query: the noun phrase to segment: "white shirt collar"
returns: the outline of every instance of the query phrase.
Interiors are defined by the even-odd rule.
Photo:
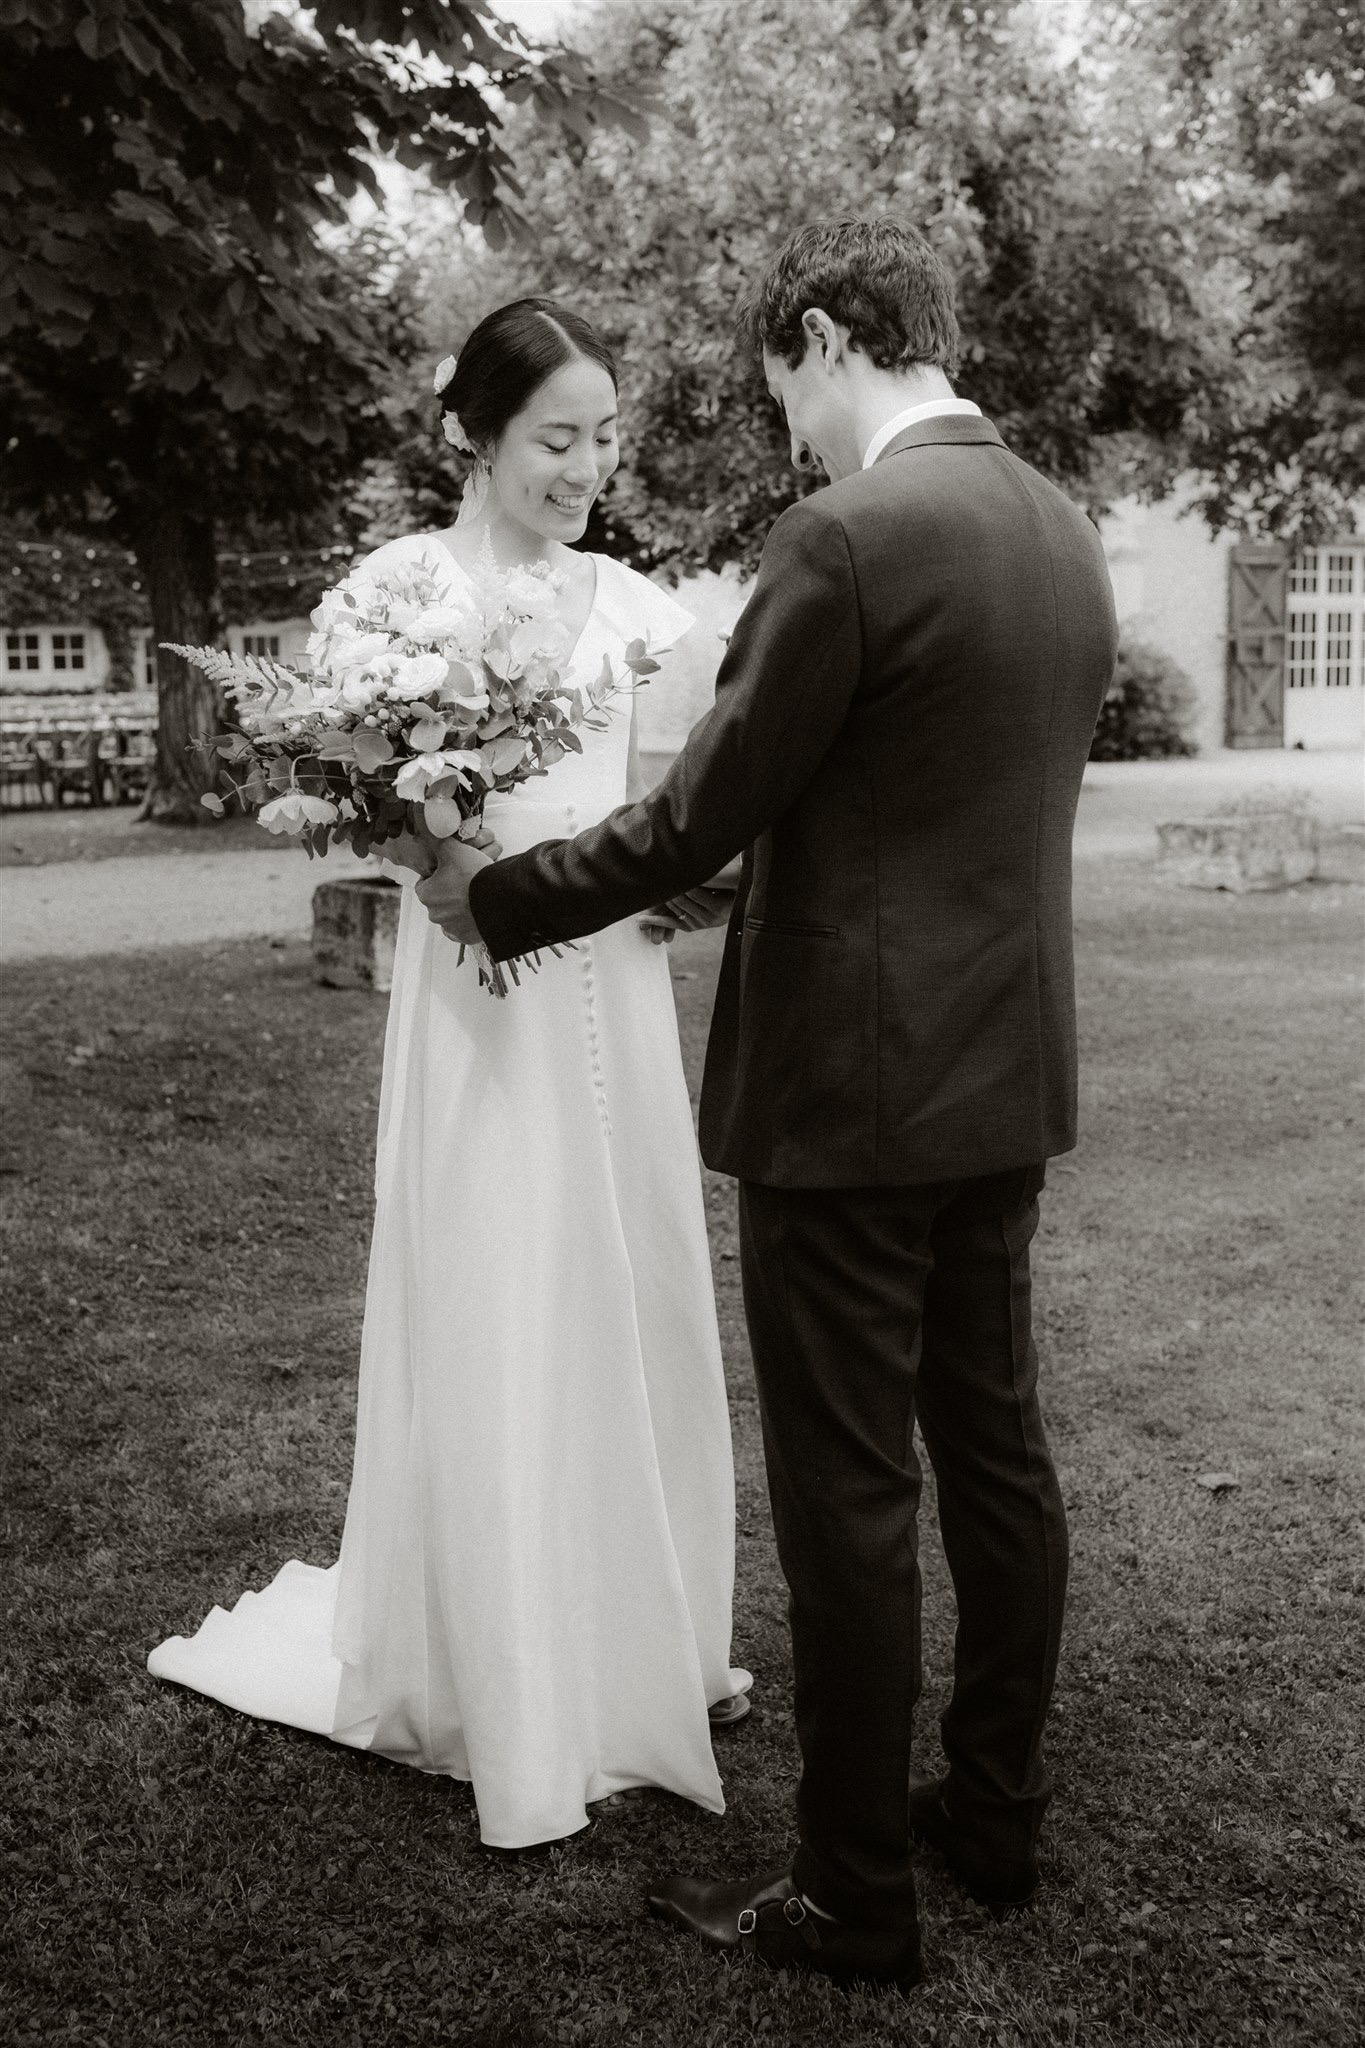
[[[915,405],[899,413],[881,427],[873,437],[864,455],[862,466],[864,470],[869,469],[893,439],[908,427],[928,418],[940,415],[962,415],[981,416],[981,408],[974,402],[953,397],[937,399]]]

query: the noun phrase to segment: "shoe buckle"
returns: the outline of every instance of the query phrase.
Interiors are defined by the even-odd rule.
[[[753,1935],[757,1931],[758,1917],[756,1911],[752,1908],[745,1908],[739,1913],[737,1926],[739,1934],[744,1937]]]
[[[822,1938],[814,1915],[808,1911],[801,1897],[795,1893],[783,1903],[783,1915],[789,1925],[800,1930],[801,1937],[807,1948],[813,1951],[822,1948]]]

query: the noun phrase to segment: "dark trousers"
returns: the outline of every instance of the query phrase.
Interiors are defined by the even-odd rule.
[[[797,1730],[803,1759],[795,1881],[826,1911],[869,1924],[900,1927],[915,1917],[907,1812],[913,1708],[920,1689],[920,1593],[916,1517],[922,1479],[911,1437],[917,1420],[937,1481],[940,1525],[958,1608],[952,1700],[942,1722],[950,1811],[979,1854],[1013,1859],[1030,1853],[1050,1793],[1040,1745],[1057,1659],[1068,1566],[1065,1514],[1037,1402],[1029,1266],[1042,1167],[967,1180],[890,1188],[784,1189],[746,1182],[739,1189],[743,1278],[779,1557],[790,1591]]]

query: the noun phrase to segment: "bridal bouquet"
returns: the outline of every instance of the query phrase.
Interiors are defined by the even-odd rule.
[[[606,658],[597,677],[582,687],[564,681],[568,636],[555,613],[563,579],[544,566],[499,569],[487,541],[467,597],[453,594],[420,562],[350,574],[314,609],[305,671],[266,657],[171,645],[232,697],[239,728],[211,742],[239,799],[267,830],[299,838],[310,857],[344,842],[363,858],[405,832],[475,838],[489,793],[510,791],[583,747],[576,728],[603,729],[608,701],[658,670],[642,638],[627,645],[620,672]],[[508,993],[501,967],[479,948],[480,981],[496,996]],[[223,799],[207,793],[201,803],[221,816]]]

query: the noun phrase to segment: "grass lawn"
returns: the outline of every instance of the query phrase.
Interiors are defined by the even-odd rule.
[[[449,2044],[449,2048],[895,2044],[1239,2044],[1347,2048],[1365,1991],[1359,1879],[1364,1838],[1361,1512],[1359,887],[1239,899],[1160,891],[1141,869],[1107,861],[1083,868],[1077,904],[1085,1105],[1081,1150],[1054,1169],[1036,1263],[1044,1393],[1072,1519],[1075,1574],[1050,1752],[1059,1790],[1045,1839],[1045,1892],[1033,1911],[996,1926],[921,1859],[929,1981],[909,1997],[854,1994],[725,1965],[642,1915],[642,1883],[661,1864],[740,1874],[785,1853],[795,1767],[782,1591],[773,1560],[734,1256],[731,1185],[707,1187],[741,1472],[737,1657],[757,1672],[757,1709],[721,1754],[731,1811],[719,1822],[669,1800],[614,1810],[548,1857],[488,1857],[463,1788],[227,1712],[145,1676],[146,1650],[297,1556],[324,1563],[336,1553],[348,1476],[383,1002],[313,986],[304,949],[250,944],[11,968],[6,978],[0,1171],[7,1262],[0,1493],[9,1552],[3,1639],[1,2036],[15,2043]],[[934,1761],[952,1615],[939,1551],[928,1534],[923,1759]],[[674,965],[690,1070],[697,1073],[717,948],[707,935],[678,945]],[[1238,1482],[1217,1494],[1198,1482],[1216,1470]]]

